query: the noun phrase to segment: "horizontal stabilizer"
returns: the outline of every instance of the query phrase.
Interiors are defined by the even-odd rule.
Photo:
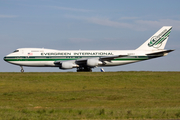
[[[162,51],[153,53],[145,54],[148,55],[154,55],[165,54],[173,51],[175,50],[164,50],[166,51]]]

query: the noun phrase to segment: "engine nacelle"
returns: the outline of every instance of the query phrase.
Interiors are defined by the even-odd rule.
[[[80,66],[76,64],[71,62],[62,62],[60,67],[58,68],[63,69],[70,69],[75,68]]]
[[[90,58],[92,59],[87,59],[87,66],[93,67],[103,64],[100,60],[99,62],[99,58]]]

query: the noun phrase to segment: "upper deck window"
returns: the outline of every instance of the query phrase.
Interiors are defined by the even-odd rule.
[[[19,50],[15,50],[14,52],[19,52]]]
[[[33,50],[30,52],[39,52],[39,50]]]

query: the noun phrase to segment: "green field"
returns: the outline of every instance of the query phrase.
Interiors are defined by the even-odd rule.
[[[40,73],[0,73],[0,120],[42,120],[73,119],[176,119],[180,118],[180,72],[135,72],[107,72],[103,73],[97,72],[85,73],[87,72],[79,73]]]

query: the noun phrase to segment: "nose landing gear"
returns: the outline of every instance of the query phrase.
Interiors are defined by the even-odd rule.
[[[21,73],[25,72],[24,71],[23,67],[21,66],[20,65],[21,69]]]

